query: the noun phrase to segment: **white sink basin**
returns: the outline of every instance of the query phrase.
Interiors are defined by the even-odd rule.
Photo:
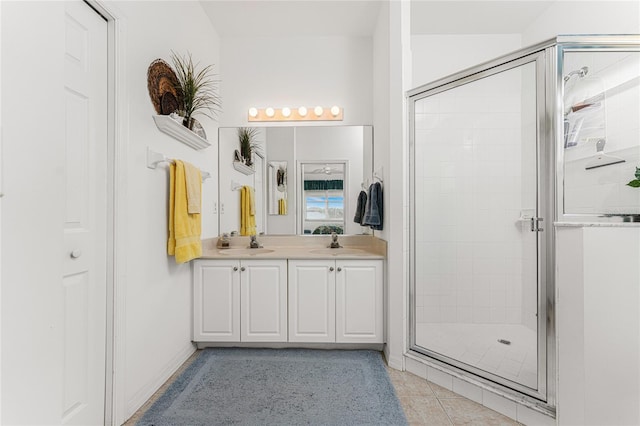
[[[365,255],[370,254],[366,251],[361,249],[349,248],[324,248],[320,249],[314,249],[309,251],[314,254],[337,256],[340,255]]]
[[[274,249],[258,248],[230,248],[228,249],[218,249],[218,253],[224,255],[234,256],[245,255],[254,255],[265,254],[274,252]]]

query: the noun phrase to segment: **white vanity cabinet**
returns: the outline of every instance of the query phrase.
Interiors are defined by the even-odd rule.
[[[296,342],[378,343],[383,343],[383,262],[379,260],[289,260],[289,341]]]
[[[335,260],[289,260],[288,268],[289,292],[288,296],[289,304],[289,342],[335,342]]]
[[[241,341],[246,342],[287,342],[287,260],[240,260],[240,283]]]
[[[336,343],[383,343],[383,262],[379,260],[340,260],[336,262],[335,274],[336,284]]]
[[[194,342],[287,342],[287,295],[286,260],[241,260],[212,259],[194,261]]]

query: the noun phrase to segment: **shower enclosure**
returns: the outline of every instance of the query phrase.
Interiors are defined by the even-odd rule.
[[[571,213],[591,214],[595,220],[621,220],[640,208],[640,189],[620,201],[625,208],[600,212],[600,204],[586,209],[584,198],[576,205],[575,187],[579,187],[583,198],[585,180],[594,185],[602,181],[585,174],[585,162],[618,164],[606,170],[607,179],[614,179],[617,192],[634,164],[640,166],[637,156],[640,146],[637,113],[634,123],[628,123],[623,153],[618,135],[619,125],[606,121],[604,93],[612,99],[618,92],[638,101],[638,37],[565,36],[507,55],[415,89],[408,93],[410,149],[410,352],[425,359],[428,363],[470,381],[551,413],[555,404],[554,257],[554,220],[571,220]],[[608,91],[609,83],[585,85],[588,78],[604,67],[601,55],[615,55],[614,66],[624,60],[632,66],[619,77],[615,92]],[[595,159],[606,152],[626,162]]]

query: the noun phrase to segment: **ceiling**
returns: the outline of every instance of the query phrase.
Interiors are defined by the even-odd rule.
[[[371,36],[375,29],[381,1],[375,0],[200,0],[206,13],[221,37],[250,36]],[[510,0],[495,1],[473,0],[411,0],[411,34],[508,34],[521,33],[542,13],[551,5],[554,1],[536,0],[532,1]]]
[[[516,1],[512,0],[494,1],[461,1],[455,0],[443,1],[411,0],[411,34],[520,34],[534,22],[555,1]]]
[[[374,31],[380,5],[379,1],[349,0],[264,0],[250,1],[238,0],[234,1],[200,0],[203,8],[221,37],[246,36],[371,36]]]

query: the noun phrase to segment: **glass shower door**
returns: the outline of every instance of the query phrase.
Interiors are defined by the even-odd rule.
[[[411,155],[412,292],[411,303],[412,326],[411,349],[503,385],[537,397],[544,393],[545,343],[545,324],[538,317],[541,297],[538,265],[542,224],[538,212],[538,130],[542,95],[536,82],[542,68],[533,55],[412,96],[409,103],[413,119]]]

